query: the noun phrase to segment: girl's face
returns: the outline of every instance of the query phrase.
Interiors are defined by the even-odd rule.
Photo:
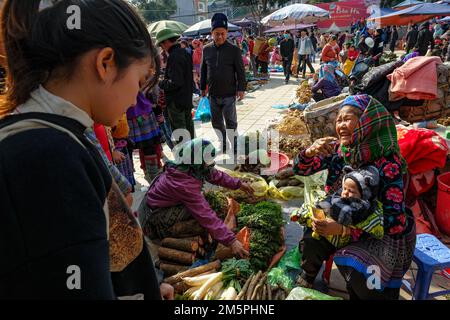
[[[112,127],[116,125],[118,121],[128,108],[136,104],[137,95],[140,89],[140,83],[141,79],[148,77],[151,69],[151,58],[144,59],[135,61],[124,70],[118,71],[115,62],[111,64],[103,70],[103,74],[100,74],[101,80],[99,85],[92,89],[91,94],[91,114],[94,121]],[[100,67],[97,64],[97,69]]]
[[[357,185],[353,179],[347,178],[344,182],[342,188],[341,198],[352,198],[361,199],[361,194]]]
[[[351,146],[353,133],[359,121],[359,117],[355,113],[355,108],[351,106],[345,106],[340,110],[337,118],[336,119],[336,131],[339,137],[341,144],[345,146]]]

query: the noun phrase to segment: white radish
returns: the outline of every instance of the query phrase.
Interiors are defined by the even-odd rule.
[[[218,296],[219,298],[219,293],[223,288],[223,282],[221,281],[217,283],[209,289],[204,299],[205,300],[209,300],[216,299]]]
[[[209,289],[214,285],[222,280],[223,274],[222,272],[218,272],[218,273],[213,274],[201,287],[196,293],[194,296],[194,300],[202,300],[206,294]]]
[[[223,293],[220,298],[220,300],[235,300],[237,296],[237,293],[234,287],[228,287]]]
[[[195,277],[185,277],[181,279],[189,286],[194,287],[200,287],[212,277],[215,275],[216,275],[220,272],[216,272],[216,273],[209,274]]]

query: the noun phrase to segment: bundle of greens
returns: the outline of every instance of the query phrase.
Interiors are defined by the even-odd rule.
[[[250,228],[250,265],[254,271],[262,270],[266,270],[272,257],[279,251],[283,240],[280,232],[281,228],[284,224],[282,213],[281,206],[277,204],[269,202],[261,202],[255,205],[249,205],[243,204],[238,218],[238,226],[240,229],[244,227]]]
[[[222,263],[222,268],[221,270],[223,274],[228,275],[222,280],[225,288],[231,287],[235,288],[238,293],[242,290],[241,283],[246,281],[252,274],[251,266],[249,261],[244,259],[238,260],[236,258],[232,258],[227,260]]]
[[[214,210],[220,219],[223,220],[226,218],[228,211],[228,200],[226,196],[220,191],[209,191],[204,193],[204,196],[207,201],[212,209],[213,210]]]

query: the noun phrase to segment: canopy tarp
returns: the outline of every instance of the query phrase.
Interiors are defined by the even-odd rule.
[[[407,25],[411,23],[413,24],[422,22],[438,16],[443,16],[450,15],[450,5],[445,4],[427,3],[417,5],[382,16],[368,19],[368,22],[372,22],[376,23],[378,27],[390,26],[395,25]]]
[[[406,0],[402,2],[393,7],[393,8],[398,9],[402,9],[413,6],[418,4],[422,4],[424,3],[423,1],[413,0]]]

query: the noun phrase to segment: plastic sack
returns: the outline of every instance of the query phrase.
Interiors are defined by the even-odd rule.
[[[304,187],[296,186],[289,186],[277,188],[276,185],[278,182],[278,180],[272,180],[269,185],[268,194],[269,197],[273,199],[284,200],[289,200],[293,199],[302,198],[304,194]]]
[[[204,97],[202,98],[201,98],[197,109],[194,117],[194,121],[210,122],[211,118],[211,113],[210,104],[208,98]]]
[[[327,295],[315,290],[301,287],[295,287],[290,293],[286,299],[287,300],[343,300],[343,298],[339,297],[334,297]]]
[[[285,253],[281,260],[279,262],[276,268],[280,268],[286,271],[289,271],[290,269],[301,270],[300,262],[302,258],[302,255],[298,247],[299,246],[296,246],[289,251]]]
[[[269,189],[269,186],[263,177],[250,173],[233,171],[224,169],[224,172],[233,177],[241,179],[241,180],[249,182],[252,188],[255,190],[254,195],[256,197],[266,197]]]

